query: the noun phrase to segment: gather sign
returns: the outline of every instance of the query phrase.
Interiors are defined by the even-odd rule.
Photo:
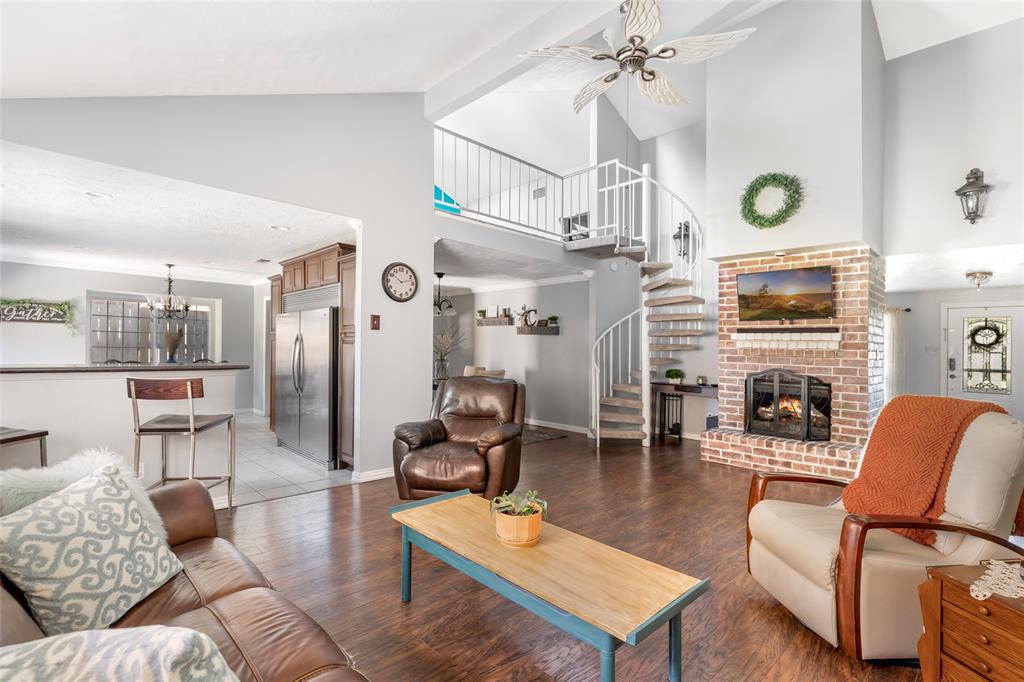
[[[66,302],[9,301],[1,301],[0,306],[0,322],[17,322],[66,323],[70,322],[70,304]]]

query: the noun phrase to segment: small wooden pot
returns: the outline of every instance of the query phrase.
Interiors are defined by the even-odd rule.
[[[494,514],[496,535],[500,542],[510,547],[530,547],[536,545],[541,535],[542,516],[539,512],[529,516],[514,516],[498,512]]]

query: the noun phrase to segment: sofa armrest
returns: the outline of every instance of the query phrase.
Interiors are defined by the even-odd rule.
[[[402,423],[395,427],[394,432],[395,438],[402,441],[408,445],[410,449],[416,449],[445,441],[447,437],[447,433],[443,423],[439,420],[434,419],[426,421]]]
[[[478,438],[476,449],[479,454],[486,456],[488,450],[493,447],[506,443],[521,435],[522,428],[517,424],[508,422],[486,431]]]
[[[875,529],[920,529],[963,533],[997,544],[1024,557],[1024,548],[1014,545],[1006,539],[974,527],[949,523],[933,518],[893,515],[848,514],[844,520],[840,537],[836,577],[837,622],[839,633],[839,645],[848,656],[855,660],[861,660],[861,647],[859,623],[860,589],[860,571],[867,531]]]
[[[217,536],[217,524],[212,499],[205,485],[197,480],[189,480],[169,484],[149,492],[150,498],[161,517],[167,532],[168,544],[172,546],[196,539]]]

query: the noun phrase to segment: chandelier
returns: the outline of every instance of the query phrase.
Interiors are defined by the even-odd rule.
[[[153,315],[157,319],[172,319],[181,320],[187,317],[191,309],[191,304],[186,298],[173,293],[172,287],[173,283],[172,272],[174,264],[166,264],[168,271],[166,292],[162,298],[158,296],[147,296],[148,306]]]
[[[438,280],[437,289],[435,293],[433,307],[435,316],[453,316],[457,314],[453,301],[448,297],[442,297],[441,292],[441,280],[445,273],[437,272],[435,274]]]

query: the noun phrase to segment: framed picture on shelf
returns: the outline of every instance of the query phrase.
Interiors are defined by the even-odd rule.
[[[489,318],[493,318],[498,317],[499,313],[499,307],[497,304],[493,304],[486,307],[486,316]]]

